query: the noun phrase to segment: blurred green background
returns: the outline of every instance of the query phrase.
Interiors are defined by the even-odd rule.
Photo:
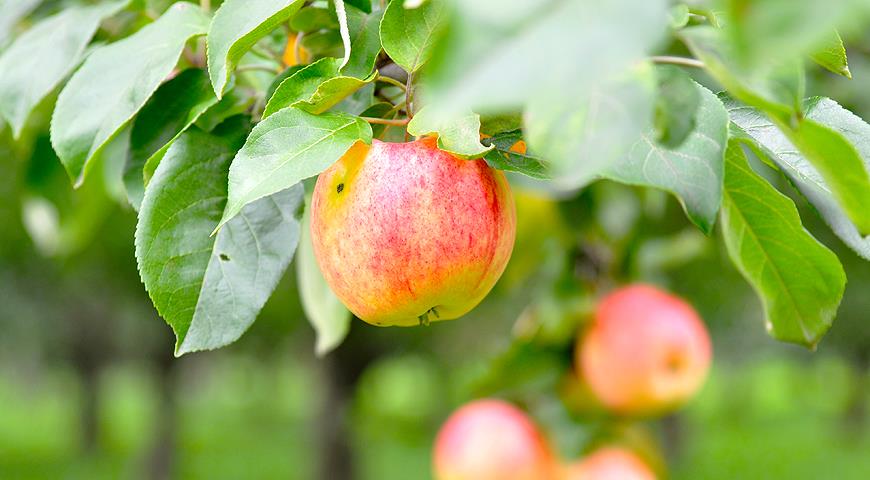
[[[604,437],[652,438],[673,479],[862,479],[870,477],[870,267],[827,231],[812,208],[794,194],[807,227],[842,258],[850,282],[836,322],[815,353],[773,341],[765,333],[760,302],[728,261],[718,232],[706,238],[689,224],[676,201],[661,193],[602,182],[575,194],[554,194],[515,178],[519,217],[518,245],[504,278],[482,305],[462,320],[409,329],[380,329],[355,321],[344,345],[324,358],[314,356],[314,335],[300,308],[292,267],[251,330],[237,343],[223,350],[172,358],[172,333],[155,312],[138,277],[133,251],[134,211],[121,206],[117,164],[104,164],[105,182],[93,181],[74,193],[46,138],[50,100],[17,143],[6,127],[0,127],[0,479],[204,478],[209,479],[335,479],[398,480],[430,478],[430,447],[439,425],[455,407],[473,398],[495,394],[513,400],[533,413],[564,457],[573,459]],[[624,281],[651,281],[684,296],[698,309],[710,327],[714,343],[714,369],[700,396],[675,415],[634,425],[573,409],[564,392],[575,334],[596,295]],[[808,93],[829,95],[862,117],[870,120],[870,34],[849,40],[852,81],[810,67]],[[770,180],[789,188],[778,174],[768,171]]]

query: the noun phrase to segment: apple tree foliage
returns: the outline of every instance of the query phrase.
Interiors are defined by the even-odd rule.
[[[49,124],[51,146],[77,189],[102,183],[139,214],[134,246],[141,278],[156,308],[176,333],[176,354],[221,347],[237,340],[252,323],[296,255],[296,275],[305,310],[318,334],[317,350],[324,353],[342,342],[352,316],[330,291],[318,269],[307,234],[305,204],[312,180],[358,141],[403,141],[421,135],[438,134],[439,147],[465,159],[483,159],[518,183],[559,193],[575,192],[594,182],[606,180],[666,191],[679,201],[689,221],[708,236],[719,229],[731,261],[759,295],[771,336],[813,348],[833,322],[847,282],[839,258],[805,229],[792,198],[778,190],[782,183],[768,181],[772,170],[788,179],[846,245],[870,260],[870,125],[828,97],[805,98],[805,74],[810,68],[850,77],[843,38],[867,25],[870,9],[866,0],[830,0],[823,2],[716,0],[686,3],[663,0],[532,0],[514,3],[497,0],[239,0],[207,1],[123,0],[81,1],[0,0],[0,121],[17,137],[33,125]],[[50,112],[50,123],[37,118],[42,110]]]

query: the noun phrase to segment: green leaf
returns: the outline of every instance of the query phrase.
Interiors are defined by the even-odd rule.
[[[482,145],[480,139],[480,116],[469,111],[463,112],[462,116],[452,117],[443,117],[435,110],[424,106],[407,125],[408,133],[415,136],[422,136],[434,134],[438,136],[437,144],[438,148],[461,158],[468,159],[480,158],[494,148]]]
[[[734,46],[729,43],[721,30],[708,26],[696,26],[679,31],[679,35],[697,58],[703,61],[707,71],[735,97],[748,104],[762,109],[768,113],[786,121],[792,117],[797,116],[804,93],[805,85],[802,62],[798,59],[783,59],[776,55],[770,63],[760,67],[751,69],[743,68],[737,59]]]
[[[756,152],[779,167],[818,211],[834,232],[848,245],[864,258],[870,260],[870,238],[862,234],[834,193],[825,175],[821,173],[816,162],[810,161],[774,123],[757,110],[730,99],[724,98],[732,122],[740,128],[743,138],[749,139]],[[805,101],[806,120],[813,122],[816,133],[823,136],[812,151],[829,158],[831,174],[843,181],[855,176],[849,172],[858,168],[857,176],[870,167],[870,125],[829,98],[816,97]]]
[[[834,73],[850,79],[852,78],[849,68],[845,48],[842,40],[838,32],[834,31],[833,33],[828,35],[818,50],[811,55],[812,60],[821,66]]]
[[[767,64],[773,59],[788,57],[797,58],[814,52],[824,45],[832,31],[841,27],[848,31],[862,27],[862,22],[870,11],[866,0],[833,0],[804,2],[789,0],[727,0],[723,6],[724,22],[724,31],[734,48],[735,57],[744,65],[750,68]]]
[[[317,175],[338,160],[356,141],[371,142],[372,132],[368,123],[356,117],[340,113],[329,113],[314,115],[290,106],[265,119],[256,126],[243,147],[236,156],[230,169],[228,201],[219,228],[239,213],[245,205],[288,188],[305,179]]]
[[[661,65],[656,68],[658,83],[658,92],[655,105],[655,116],[656,140],[661,144],[670,148],[678,147],[694,129],[694,116],[700,102],[700,94],[690,76],[683,70],[677,67],[668,65]]]
[[[652,129],[643,135],[640,141],[634,144],[625,158],[609,166],[604,172],[603,177],[626,183],[656,187],[674,193],[682,203],[690,220],[706,233],[711,231],[720,205],[722,192],[723,159],[728,133],[728,115],[722,103],[712,92],[699,85],[695,85],[701,94],[701,102],[695,116],[695,129],[679,147],[671,149],[655,143],[655,133]]]
[[[796,208],[791,200],[780,193],[752,170],[737,141],[730,141],[726,156],[723,202],[721,215],[723,236],[731,259],[756,292],[764,305],[767,329],[776,339],[801,344],[813,349],[831,325],[844,291],[846,279],[843,269],[836,255],[815,239],[803,227]]]
[[[426,77],[429,104],[435,104],[446,110],[470,109],[485,114],[516,110],[532,99],[540,103],[563,102],[626,71],[629,67],[641,61],[666,33],[668,24],[668,2],[661,0],[636,1],[632,0],[568,0],[556,2],[548,0],[531,0],[511,3],[509,9],[502,0],[458,0],[448,29],[433,54]]]
[[[299,185],[248,205],[214,237],[209,235],[220,217],[227,195],[227,171],[239,141],[211,135],[194,128],[181,136],[168,151],[146,191],[136,230],[136,253],[140,274],[154,305],[176,334],[176,355],[221,347],[237,340],[252,323],[291,261],[300,233],[300,219],[303,202],[303,187]]]
[[[319,60],[299,70],[290,76],[279,85],[267,103],[263,116],[265,118],[284,108],[292,106],[313,113],[321,113],[331,108],[340,102],[346,97],[375,79],[377,74],[373,73],[368,78],[362,79],[340,75],[340,59],[328,57]]]
[[[143,170],[146,164],[150,162],[152,172],[172,143],[204,113],[218,101],[213,92],[208,76],[205,71],[198,69],[187,69],[162,85],[146,103],[133,121],[129,151],[124,169],[124,182],[129,202],[137,211],[144,195],[144,177]]]
[[[6,118],[12,128],[14,137],[18,137],[30,113],[36,105],[61,83],[84,57],[86,47],[103,19],[116,13],[130,1],[122,0],[86,7],[70,7],[55,15],[42,20],[24,33],[0,56],[0,99],[0,115]]]
[[[209,19],[198,6],[185,2],[178,2],[173,5],[157,20],[127,38],[96,49],[72,77],[59,96],[52,118],[51,139],[54,148],[75,185],[80,185],[86,176],[91,160],[112,137],[137,113],[175,66],[186,42],[191,38],[205,33]]]
[[[380,40],[384,50],[394,62],[410,73],[414,73],[424,65],[432,55],[432,50],[446,18],[445,2],[439,1],[430,1],[415,9],[405,9],[403,0],[392,0],[388,5],[380,23]]]
[[[643,64],[639,68],[557,101],[544,98],[537,99],[529,104],[524,117],[526,137],[532,150],[547,160],[552,168],[552,181],[562,188],[572,189],[585,185],[601,172],[624,157],[632,146],[650,126],[652,116],[655,82],[650,64]]]
[[[519,149],[515,148],[522,140],[522,131],[501,132],[492,137],[483,139],[482,144],[495,147],[483,157],[491,168],[518,173],[537,179],[550,179],[548,165],[536,156],[526,152],[524,153],[525,147]]]
[[[377,58],[382,50],[379,29],[379,25],[384,14],[383,10],[377,9],[368,15],[353,7],[348,6],[347,10],[351,43],[351,52],[347,63],[342,69],[343,75],[359,78],[366,78],[373,72]]]
[[[290,20],[290,26],[293,31],[307,33],[327,29],[338,29],[338,23],[334,14],[329,9],[311,5],[313,6],[307,6],[298,11]]]
[[[316,332],[317,338],[315,350],[318,356],[325,355],[342,343],[349,330],[352,317],[351,313],[335,295],[327,283],[317,263],[311,241],[309,211],[306,210],[303,219],[300,242],[296,259],[296,270],[299,293],[303,309],[309,321]]]
[[[11,35],[13,30],[17,23],[35,9],[42,0],[0,0],[0,47],[2,47],[6,41]]]
[[[303,0],[225,0],[215,14],[208,32],[207,40],[208,50],[208,70],[216,95],[222,97],[233,71],[244,54],[256,43],[296,13],[303,4]]]

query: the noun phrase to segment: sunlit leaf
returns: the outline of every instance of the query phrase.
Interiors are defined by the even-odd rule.
[[[0,110],[0,114],[11,124],[15,137],[19,135],[31,111],[45,97],[68,75],[83,58],[87,46],[103,19],[116,13],[130,1],[122,0],[97,5],[71,7],[41,21],[25,32],[7,49],[0,56]]]
[[[245,205],[288,188],[307,178],[317,175],[339,159],[356,141],[371,142],[373,134],[368,123],[356,117],[340,113],[330,113],[315,115],[290,107],[279,111],[258,124],[234,159],[230,169],[228,199],[221,226],[238,214]]]
[[[51,136],[53,145],[74,184],[80,185],[87,173],[90,161],[101,149],[142,107],[175,66],[186,42],[191,38],[206,33],[208,18],[197,5],[179,1],[169,8],[159,19],[126,38],[109,45],[98,48],[91,53],[60,94],[52,119]]]
[[[223,96],[231,75],[241,58],[254,44],[291,17],[303,4],[303,0],[225,0],[215,14],[208,32],[207,40],[208,48],[208,70],[215,92],[219,98]]]
[[[738,143],[732,140],[726,153],[724,191],[722,211],[722,231],[730,257],[746,279],[751,283],[764,304],[767,329],[777,339],[801,344],[813,348],[830,327],[845,289],[846,278],[837,256],[814,238],[803,227],[796,208],[791,200],[780,193],[753,171]]]

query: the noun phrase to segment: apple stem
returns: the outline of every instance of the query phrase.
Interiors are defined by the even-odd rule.
[[[373,124],[381,124],[395,126],[404,126],[408,124],[411,118],[399,119],[387,119],[371,117],[359,117],[366,121]]]

